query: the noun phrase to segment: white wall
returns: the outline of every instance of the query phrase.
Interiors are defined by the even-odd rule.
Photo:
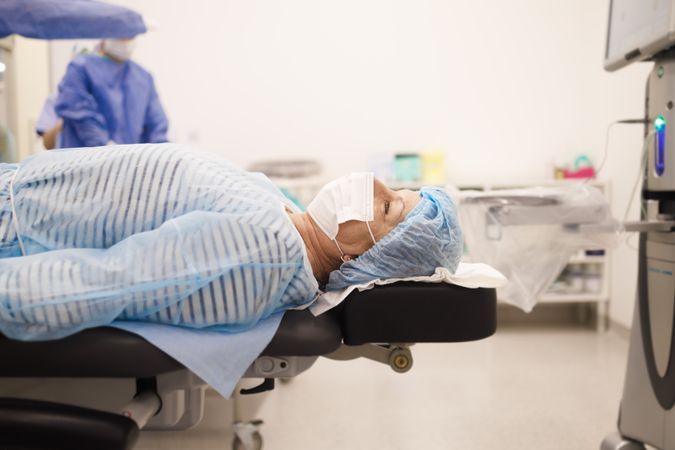
[[[8,54],[6,81],[6,86],[8,97],[8,124],[14,136],[17,150],[17,159],[21,160],[40,148],[39,140],[35,132],[36,123],[48,92],[48,47],[45,41],[24,38],[20,36],[13,36],[7,39],[12,44]]]
[[[155,74],[160,94],[171,120],[172,139],[192,143],[223,154],[241,165],[264,158],[309,157],[320,159],[331,174],[365,168],[367,153],[438,148],[447,151],[449,179],[456,182],[495,180],[539,180],[550,177],[553,158],[566,162],[583,152],[599,159],[604,147],[606,127],[612,120],[642,116],[647,63],[610,74],[603,71],[602,64],[608,6],[607,2],[535,0],[454,0],[342,0],[289,0],[285,1],[231,0],[216,2],[204,0],[119,0],[158,24],[158,29],[142,37],[135,58]],[[642,131],[637,127],[612,131],[609,161],[602,176],[612,180],[615,215],[622,215],[638,165]],[[614,254],[612,319],[629,325],[635,284],[635,252],[623,247]]]

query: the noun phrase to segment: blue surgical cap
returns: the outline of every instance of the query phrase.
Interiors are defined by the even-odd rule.
[[[376,279],[432,275],[437,267],[444,267],[454,273],[461,257],[463,246],[463,240],[455,206],[449,196],[444,190],[434,187],[425,187],[420,190],[421,200],[400,224],[368,250],[357,258],[343,263],[340,268],[331,273],[326,287],[327,291],[342,289],[348,286],[367,282]]]

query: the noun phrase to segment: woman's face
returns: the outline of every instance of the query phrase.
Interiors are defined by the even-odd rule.
[[[374,179],[374,219],[369,224],[377,242],[395,228],[420,201],[419,192],[404,189],[396,191],[390,189],[379,180]],[[365,222],[351,220],[340,225],[337,239],[346,255],[359,255],[369,249],[373,244]]]

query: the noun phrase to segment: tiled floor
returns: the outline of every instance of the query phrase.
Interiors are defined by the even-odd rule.
[[[386,366],[365,360],[339,362],[321,359],[307,372],[284,384],[265,397],[255,416],[266,421],[261,428],[266,450],[283,449],[458,449],[543,450],[598,449],[602,438],[615,428],[627,354],[627,337],[612,331],[601,333],[576,325],[542,327],[503,326],[492,338],[474,343],[417,345],[413,347],[414,367],[408,374],[396,374]],[[195,429],[180,433],[150,433],[143,435],[137,449],[230,449],[231,443],[232,405],[209,392],[205,420]]]

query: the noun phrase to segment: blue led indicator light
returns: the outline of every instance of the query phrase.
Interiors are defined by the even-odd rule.
[[[666,122],[664,116],[658,116],[654,122],[654,127],[656,132],[655,139],[656,137],[655,160],[655,172],[657,176],[662,176],[665,170],[665,151],[666,129]]]

